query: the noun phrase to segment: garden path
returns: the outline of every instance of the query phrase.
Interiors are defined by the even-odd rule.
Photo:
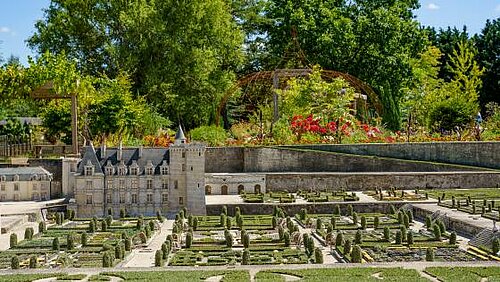
[[[335,259],[331,253],[330,247],[326,247],[322,245],[320,241],[314,236],[312,236],[312,231],[314,231],[310,228],[304,228],[300,225],[296,219],[293,219],[297,225],[301,234],[305,233],[309,234],[314,241],[314,245],[319,248],[322,252],[323,256],[323,264],[334,264],[339,262]]]
[[[119,265],[122,267],[153,267],[155,258],[155,252],[161,248],[161,246],[165,241],[167,234],[171,234],[173,226],[174,220],[166,220],[160,224],[160,230],[155,233],[152,238],[146,246],[141,248],[135,248],[132,252],[124,262]]]
[[[20,224],[5,234],[0,234],[0,251],[2,251],[6,250],[10,248],[10,234],[14,233],[17,234],[18,242],[24,239],[24,233],[26,228],[29,227],[33,227],[35,234],[37,234],[38,228],[38,223],[36,222],[25,222],[21,224]]]

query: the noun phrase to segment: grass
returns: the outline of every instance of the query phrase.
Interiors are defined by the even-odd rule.
[[[320,282],[329,281],[345,281],[347,280],[359,282],[370,281],[378,281],[382,279],[386,281],[429,281],[420,276],[416,270],[396,268],[331,268],[329,269],[315,269],[293,270],[271,270],[261,271],[257,273],[255,281],[260,282],[264,282],[285,281],[285,278],[279,274],[283,274],[300,277],[302,281],[316,281]]]
[[[425,269],[425,272],[437,278],[441,281],[447,282],[448,281],[452,282],[467,281],[480,281],[484,278],[488,280],[485,281],[500,281],[500,267],[430,267]]]
[[[420,193],[428,193],[429,197],[436,198],[441,197],[444,192],[445,196],[445,200],[450,200],[454,195],[456,199],[464,199],[470,196],[472,200],[480,200],[485,199],[489,200],[500,199],[500,188],[482,188],[480,189],[463,189],[441,190],[421,190]]]
[[[118,277],[126,281],[145,281],[152,282],[156,281],[160,282],[167,281],[202,281],[214,276],[223,276],[222,282],[240,282],[250,281],[250,276],[248,271],[223,271],[165,271],[143,272],[119,272],[101,273],[101,275],[112,276]]]
[[[62,277],[67,277],[67,274],[59,273],[53,273],[51,274],[16,274],[4,275],[0,275],[0,282],[28,282],[40,279],[55,277],[59,278]]]

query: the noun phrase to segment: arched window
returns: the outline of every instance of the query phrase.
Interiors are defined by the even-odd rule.
[[[261,192],[261,187],[258,183],[257,185],[255,185],[254,189],[254,193],[256,194],[260,194]]]
[[[244,185],[241,185],[241,183],[238,187],[238,194],[242,194],[245,190]]]
[[[206,185],[205,188],[205,194],[207,195],[211,195],[212,191],[210,190],[212,190],[210,185]]]
[[[221,188],[221,195],[228,195],[228,186],[226,185],[222,185]]]

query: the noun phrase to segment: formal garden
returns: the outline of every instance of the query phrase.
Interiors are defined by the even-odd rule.
[[[163,220],[163,216],[151,217],[127,217],[123,212],[120,218],[115,219],[110,215],[104,218],[75,218],[72,209],[65,212],[59,212],[47,215],[48,220],[39,222],[37,233],[32,227],[27,227],[23,238],[18,238],[13,232],[10,237],[10,248],[0,253],[0,268],[10,268],[14,269],[25,268],[51,268],[74,267],[113,267],[122,261],[132,250],[136,246],[145,244],[158,228],[158,222]]]
[[[292,193],[280,191],[261,193],[250,193],[244,192],[240,194],[241,197],[245,203],[295,203],[299,199],[308,202],[314,203],[318,202],[334,202],[355,201],[359,201],[359,197],[357,196],[355,192],[347,192],[343,189],[334,191],[330,191],[334,189],[325,189],[322,191],[310,191],[300,190],[296,193]]]

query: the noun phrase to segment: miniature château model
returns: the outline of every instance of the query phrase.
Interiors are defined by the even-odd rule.
[[[69,171],[65,192],[69,197],[73,197],[77,216],[82,217],[101,216],[106,215],[110,209],[115,217],[123,208],[131,215],[153,215],[158,211],[165,213],[176,212],[184,207],[194,214],[206,214],[205,197],[205,146],[200,144],[188,144],[181,127],[179,127],[174,144],[167,148],[123,148],[120,144],[118,148],[107,148],[103,146],[96,151],[91,142],[87,144],[82,158],[76,166],[76,160],[68,160],[63,166],[63,170]]]
[[[50,193],[52,177],[51,173],[41,167],[16,167],[12,168],[0,168],[0,201],[13,201],[50,200]]]

